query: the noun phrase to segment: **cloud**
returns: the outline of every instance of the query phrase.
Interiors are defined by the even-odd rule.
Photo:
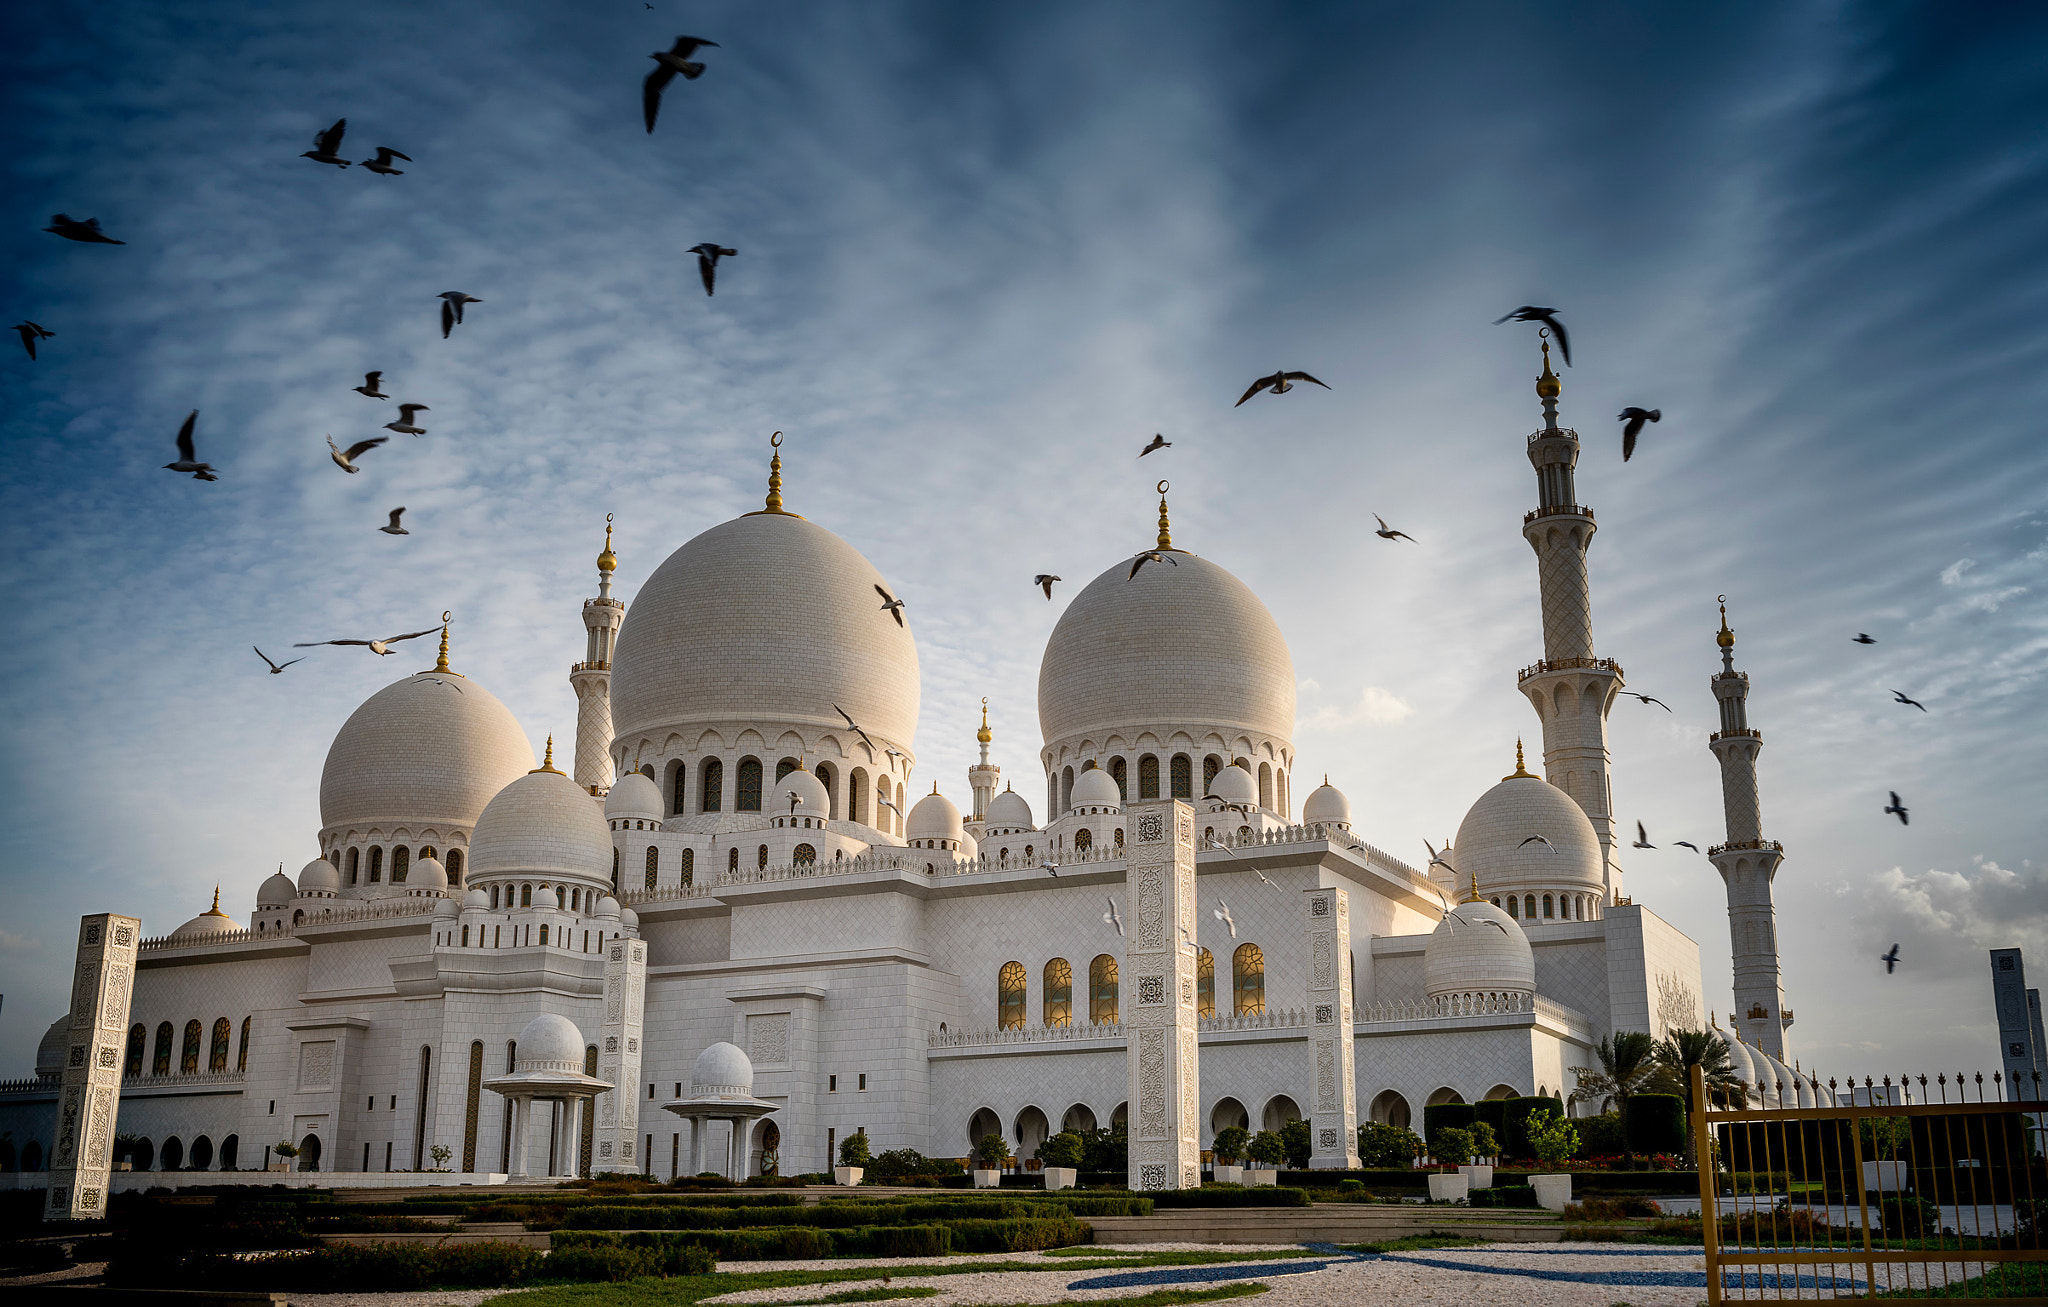
[[[40,948],[41,941],[33,937],[6,931],[0,931],[0,949],[11,950],[35,950]]]
[[[1941,584],[1952,586],[1960,584],[1965,573],[1976,566],[1976,560],[1969,558],[1963,558],[1943,570],[1940,575]]]
[[[1906,971],[1924,976],[1983,972],[1986,950],[2017,946],[2039,958],[2048,958],[2048,869],[2025,860],[2016,870],[1979,856],[1966,871],[1953,872],[1936,868],[1911,874],[1896,866],[1876,877],[1864,890],[1864,902],[1854,915],[1858,936],[1874,949],[1899,941]]]
[[[1348,706],[1326,705],[1298,722],[1302,732],[1331,731],[1370,725],[1390,725],[1398,723],[1413,715],[1414,709],[1392,692],[1377,686],[1367,686],[1361,692],[1356,702]],[[1304,689],[1313,686],[1319,688],[1313,680],[1302,683]]]

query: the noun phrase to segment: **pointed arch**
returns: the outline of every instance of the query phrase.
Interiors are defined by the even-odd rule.
[[[1090,1010],[1090,1024],[1116,1024],[1119,1020],[1119,974],[1116,959],[1107,953],[1094,957],[1089,970]]]
[[[1263,954],[1257,945],[1248,942],[1238,946],[1233,955],[1233,1014],[1238,1016],[1262,1014],[1266,1010]]]
[[[1014,960],[1003,964],[999,971],[998,984],[998,1029],[1022,1029],[1025,1023],[1026,1006],[1027,973],[1022,963]]]
[[[233,1026],[227,1017],[221,1016],[213,1023],[209,1045],[207,1068],[209,1073],[226,1073]]]
[[[1042,1021],[1045,1026],[1070,1027],[1073,1023],[1073,1006],[1072,1002],[1073,978],[1071,966],[1065,958],[1054,958],[1047,963],[1044,970],[1042,986]]]

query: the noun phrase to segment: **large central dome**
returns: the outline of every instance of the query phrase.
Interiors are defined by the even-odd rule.
[[[476,682],[452,673],[427,670],[388,685],[359,706],[335,736],[327,755],[320,786],[321,823],[327,829],[395,823],[470,828],[498,790],[533,767],[532,748],[522,728],[503,704]]]
[[[616,644],[611,677],[611,706],[616,740],[649,736],[658,747],[670,731],[734,723],[845,729],[834,704],[845,710],[876,740],[907,748],[914,736],[921,699],[916,645],[909,631],[883,609],[875,587],[887,585],[870,562],[839,536],[796,515],[763,511],[706,530],[670,555],[651,575],[630,604]],[[695,731],[685,731],[687,748],[695,744]]]

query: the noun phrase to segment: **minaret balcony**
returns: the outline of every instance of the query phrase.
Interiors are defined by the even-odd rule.
[[[596,661],[594,662],[580,662],[573,664],[570,670],[572,674],[582,672],[607,672],[611,669],[609,661]]]
[[[1540,660],[1518,672],[1518,684],[1538,675],[1563,671],[1580,670],[1608,674],[1621,678],[1624,674],[1622,666],[1616,660],[1605,658],[1569,658],[1565,659]]]
[[[1761,730],[1746,728],[1739,728],[1713,732],[1708,739],[1710,744],[1723,739],[1738,738],[1761,741],[1762,735]]]
[[[1532,510],[1525,514],[1524,525],[1529,525],[1542,518],[1557,516],[1570,516],[1579,517],[1596,522],[1596,515],[1590,507],[1574,505],[1556,505]]]
[[[1536,430],[1527,437],[1527,444],[1534,445],[1539,441],[1549,438],[1565,438],[1577,443],[1579,435],[1574,428],[1552,427]]]
[[[1707,849],[1707,856],[1712,857],[1728,852],[1749,850],[1783,852],[1782,843],[1773,840],[1755,839],[1753,840],[1733,841],[1711,846]]]

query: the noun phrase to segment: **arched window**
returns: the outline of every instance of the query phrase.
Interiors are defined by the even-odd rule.
[[[1116,783],[1121,799],[1128,800],[1127,777],[1127,761],[1121,756],[1111,758],[1108,770],[1111,777]]]
[[[1036,857],[1035,846],[1027,844],[1024,849],[1023,856],[1024,862],[1028,865],[1032,864]]]
[[[764,844],[757,846],[757,869],[765,870],[768,864],[768,847]]]
[[[137,1076],[141,1074],[146,1049],[147,1031],[145,1025],[137,1024],[129,1028],[124,1069],[124,1076]]]
[[[737,847],[729,848],[727,871],[729,875],[736,874],[739,866],[739,853]]]
[[[760,760],[750,757],[741,760],[737,771],[736,786],[735,811],[758,812],[762,810],[763,770]]]
[[[1103,953],[1092,960],[1089,971],[1090,1000],[1089,1005],[1091,1024],[1115,1024],[1119,1019],[1118,969],[1115,958]]]
[[[1240,1016],[1261,1014],[1266,1010],[1264,984],[1264,962],[1262,952],[1255,944],[1245,943],[1237,948],[1233,956],[1233,1001],[1234,1014]]]
[[[1004,964],[1000,970],[998,986],[998,1025],[1000,1029],[1020,1029],[1025,1025],[1027,974],[1021,962],[1012,961]]]
[[[816,860],[816,851],[813,845],[806,843],[800,843],[793,848],[792,861],[794,865],[805,866],[814,864]]]
[[[775,781],[778,783],[790,773],[798,768],[799,764],[798,759],[786,757],[778,761],[775,774]]]
[[[1176,754],[1171,759],[1170,772],[1171,797],[1192,800],[1194,796],[1192,786],[1192,763],[1187,754]]]
[[[1112,832],[1114,845],[1117,850],[1122,850],[1124,843],[1124,831],[1122,826],[1114,827]]]
[[[1213,953],[1205,948],[1198,948],[1196,982],[1196,1001],[1198,1018],[1215,1017],[1215,967]]]
[[[245,1073],[248,1054],[248,1047],[252,1021],[252,1017],[245,1017],[240,1030],[240,1038],[238,1044],[236,1071]]]
[[[544,947],[548,946],[550,931],[549,925],[544,923],[539,927],[539,942],[540,946]]]
[[[652,890],[656,888],[658,872],[659,855],[657,846],[648,846],[645,853],[645,889]]]
[[[1202,793],[1205,797],[1209,792],[1216,775],[1220,772],[1222,765],[1221,759],[1214,754],[1205,756],[1202,771]]]
[[[1139,759],[1139,799],[1155,799],[1159,797],[1159,763],[1156,755],[1146,754]]]
[[[1043,1025],[1066,1027],[1072,1025],[1072,994],[1073,978],[1070,964],[1064,958],[1054,958],[1046,964],[1043,975],[1042,998]]]
[[[847,791],[850,821],[867,825],[867,796],[868,776],[864,768],[855,768],[849,773]]]
[[[1536,902],[1534,894],[1524,895],[1524,918],[1532,920],[1536,918]]]
[[[303,910],[295,910],[293,914],[292,923],[295,926],[302,924],[305,918],[305,914]]]
[[[339,870],[341,863],[341,850],[337,847],[330,850],[326,856],[332,866]]]
[[[617,885],[619,879],[621,859],[620,850],[615,846],[612,852],[612,870],[611,877],[613,885]]]
[[[438,857],[434,846],[427,845],[420,848],[418,856],[422,859],[433,859]]]
[[[1086,827],[1076,831],[1073,838],[1074,848],[1077,853],[1084,853],[1092,847],[1092,834]]]
[[[1542,898],[1542,914],[1544,918],[1548,919],[1553,917],[1553,900],[1551,894],[1545,894]]]
[[[212,1027],[207,1069],[209,1073],[226,1073],[232,1028],[231,1024],[225,1016],[217,1019]]]
[[[720,759],[708,758],[701,764],[699,790],[701,812],[721,811],[723,783],[723,765]]]
[[[521,886],[521,901],[520,906],[529,908],[532,904],[532,884],[525,884]]]
[[[184,1151],[183,1144],[175,1135],[165,1140],[160,1152],[159,1160],[160,1164],[159,1170],[174,1171],[182,1169],[184,1164]]]
[[[198,1019],[191,1019],[185,1026],[179,1061],[179,1075],[198,1073],[199,1068],[202,1027]]]
[[[239,1139],[237,1134],[229,1134],[222,1141],[219,1152],[220,1170],[235,1171],[238,1158]]]
[[[1259,801],[1261,807],[1270,810],[1275,810],[1273,783],[1273,770],[1269,763],[1262,762],[1259,767],[1258,776]]]
[[[391,882],[395,884],[404,883],[408,878],[410,862],[410,852],[404,845],[393,849]]]
[[[499,898],[500,894],[500,887],[493,884],[490,888],[490,908],[495,911],[499,908],[500,904]]]
[[[685,848],[682,853],[681,883],[685,888],[693,886],[694,872],[694,848]]]
[[[1071,796],[1074,779],[1074,769],[1070,766],[1063,769],[1061,776],[1061,785],[1060,800],[1055,815],[1068,811],[1072,805]]]
[[[452,887],[460,888],[463,884],[464,859],[462,850],[458,848],[450,848],[446,854],[445,867]]]
[[[381,882],[383,869],[383,850],[381,846],[372,846],[369,852],[369,862],[367,879],[369,883],[374,884]]]
[[[838,776],[830,764],[821,762],[814,768],[814,774],[826,790],[828,811],[825,817],[829,820],[837,820],[840,815],[839,792],[837,782]]]
[[[1519,918],[1519,899],[1513,895],[1508,895],[1506,901],[1506,909],[1511,918]]]
[[[352,846],[347,853],[347,876],[349,885],[354,886],[358,884],[360,850]]]
[[[688,769],[686,764],[680,760],[673,760],[669,765],[669,785],[671,800],[668,811],[672,815],[686,812],[685,801],[685,792]]]

